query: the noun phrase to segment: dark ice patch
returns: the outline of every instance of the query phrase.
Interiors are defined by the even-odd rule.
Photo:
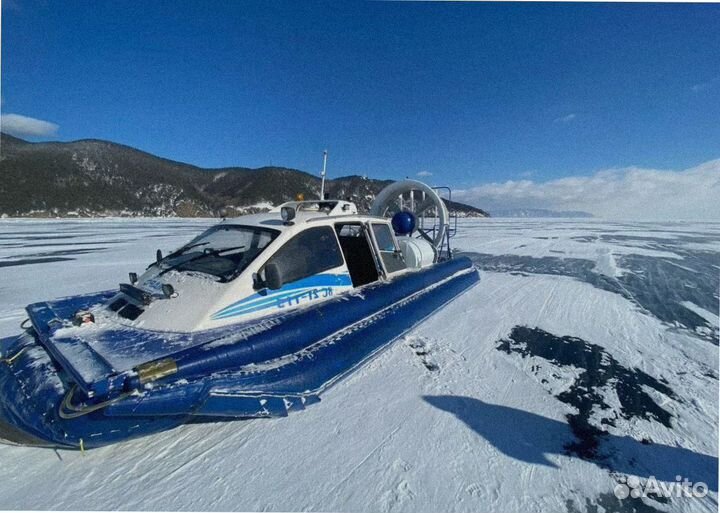
[[[431,372],[435,372],[440,370],[439,365],[432,360],[431,351],[426,342],[422,338],[412,339],[408,342],[408,346],[412,349],[419,358],[426,369]]]
[[[574,240],[580,242],[592,243],[597,242],[597,241],[599,237],[597,236],[573,236],[569,239]]]
[[[469,257],[477,267],[483,270],[498,272],[518,272],[536,274],[546,274],[576,277],[583,276],[588,273],[592,273],[595,266],[593,262],[585,259],[552,257],[548,256],[536,257],[507,254],[497,255],[469,252],[462,252],[460,255]]]
[[[587,459],[597,459],[600,439],[607,433],[589,422],[591,417],[601,418],[601,424],[615,426],[616,419],[621,416],[626,419],[637,418],[656,421],[671,429],[672,415],[656,403],[643,387],[651,388],[672,399],[679,400],[673,390],[659,380],[636,368],[630,369],[623,366],[601,347],[578,338],[566,336],[559,337],[538,328],[515,326],[508,337],[498,342],[497,349],[508,354],[518,354],[524,358],[530,357],[541,358],[559,367],[574,367],[582,371],[569,388],[556,396],[557,399],[576,408],[578,413],[567,415],[568,423],[577,440],[565,446],[569,454],[574,454]],[[615,391],[620,402],[620,411],[613,411],[603,398],[603,392],[609,389]],[[538,368],[534,365],[531,371],[537,374]]]
[[[717,269],[720,265],[720,254],[704,251],[687,251],[682,259],[659,258],[632,254],[615,257],[620,267],[626,271],[621,276],[612,277],[596,272],[594,262],[586,259],[554,257],[550,256],[536,257],[507,254],[499,255],[467,252],[462,254],[469,257],[479,269],[496,272],[543,274],[566,276],[588,283],[597,288],[621,295],[660,320],[675,327],[687,329],[694,335],[718,345],[718,327],[680,303],[690,302],[710,312],[717,312],[720,306],[717,290]]]
[[[598,495],[595,499],[586,498],[583,505],[579,506],[571,500],[566,500],[566,508],[568,513],[599,513],[604,512],[627,513],[664,513],[664,510],[658,509],[639,498],[635,498],[629,497],[622,500],[618,498],[612,493]],[[655,501],[666,504],[670,501],[664,498]],[[650,502],[646,499],[644,500]]]
[[[715,241],[715,237],[708,235],[691,235],[676,233],[669,237],[653,237],[637,235],[615,234],[602,234],[598,237],[604,242],[623,245],[628,245],[627,243],[639,242],[646,243],[659,249],[669,250],[682,249],[688,243],[706,243]]]
[[[619,266],[629,271],[617,278],[618,284],[626,289],[625,295],[663,321],[693,330],[696,335],[704,336],[697,329],[707,330],[705,337],[718,344],[717,326],[713,326],[708,320],[682,305],[681,302],[690,302],[709,312],[717,312],[720,307],[717,294],[717,270],[713,267],[720,264],[720,255],[711,252],[693,251],[686,252],[682,260],[650,257],[632,254],[617,258]]]
[[[61,257],[47,257],[45,258],[25,259],[6,261],[0,261],[0,268],[5,267],[19,266],[37,264],[74,260],[73,258]]]
[[[9,258],[38,258],[64,256],[74,256],[92,253],[108,249],[107,247],[95,247],[93,248],[83,248],[47,251],[45,252],[31,253],[18,255]]]
[[[24,235],[8,236],[0,237],[0,240],[24,240],[29,241],[46,240],[69,239],[78,237],[80,235],[43,235],[38,233],[41,233],[36,231],[34,235]]]
[[[100,241],[72,242],[42,243],[24,244],[0,244],[0,246],[7,247],[19,247],[23,248],[46,247],[64,247],[85,246],[103,244],[118,244],[132,242],[127,240],[98,240]]]

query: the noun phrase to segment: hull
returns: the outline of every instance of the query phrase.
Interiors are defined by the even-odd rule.
[[[0,365],[0,438],[19,444],[76,448],[96,447],[165,430],[187,422],[281,416],[319,401],[323,392],[366,362],[398,337],[477,282],[480,276],[468,259],[459,258],[402,276],[388,283],[378,283],[283,316],[269,317],[247,324],[190,334],[120,329],[75,336],[57,320],[70,317],[75,311],[103,300],[102,294],[28,306],[34,329],[18,337],[0,340],[0,350],[7,361]]]

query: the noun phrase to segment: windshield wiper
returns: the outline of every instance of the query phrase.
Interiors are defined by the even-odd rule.
[[[158,276],[162,275],[170,271],[178,268],[199,259],[212,255],[216,256],[223,252],[245,248],[244,244],[243,246],[230,247],[226,248],[212,249],[206,249],[201,253],[195,256],[177,263],[174,265],[170,266],[159,273]]]
[[[209,241],[197,243],[187,246],[181,248],[169,254],[164,257],[161,256],[160,249],[158,252],[157,260],[148,266],[148,268],[155,266],[161,267],[159,265],[169,259],[175,258],[185,253],[191,249],[209,244]]]
[[[209,240],[204,242],[200,242],[183,247],[176,251],[166,256],[165,258],[170,258],[182,255],[183,254],[191,249],[209,244]]]
[[[213,254],[218,255],[221,253],[227,252],[228,251],[242,249],[246,247],[247,246],[243,245],[241,246],[229,247],[216,249],[212,249],[208,250],[207,254]]]

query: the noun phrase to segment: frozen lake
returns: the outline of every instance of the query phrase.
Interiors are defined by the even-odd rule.
[[[29,509],[407,511],[597,511],[593,508],[629,511],[717,511],[718,351],[718,288],[720,273],[720,224],[602,222],[594,220],[466,219],[452,243],[482,270],[481,282],[412,331],[355,374],[327,392],[320,403],[286,418],[182,426],[172,431],[84,453],[1,446],[0,509]],[[157,247],[165,253],[185,242],[216,220],[0,220],[0,338],[18,333],[26,304],[51,298],[113,288],[152,261]],[[644,482],[651,476],[666,484],[676,483],[676,476],[708,484],[711,491],[705,498],[659,497],[617,499],[612,491],[633,476]]]

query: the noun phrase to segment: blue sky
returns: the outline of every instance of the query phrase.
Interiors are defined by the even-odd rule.
[[[31,126],[32,140],[100,138],[127,144],[162,156],[207,167],[281,165],[317,172],[325,147],[330,151],[329,170],[332,175],[361,174],[389,179],[432,172],[431,181],[469,190],[487,183],[528,180],[537,183],[632,166],[651,169],[683,170],[720,157],[720,5],[343,2],[65,2],[4,0],[2,22],[2,109],[5,127],[29,117],[53,124]]]

